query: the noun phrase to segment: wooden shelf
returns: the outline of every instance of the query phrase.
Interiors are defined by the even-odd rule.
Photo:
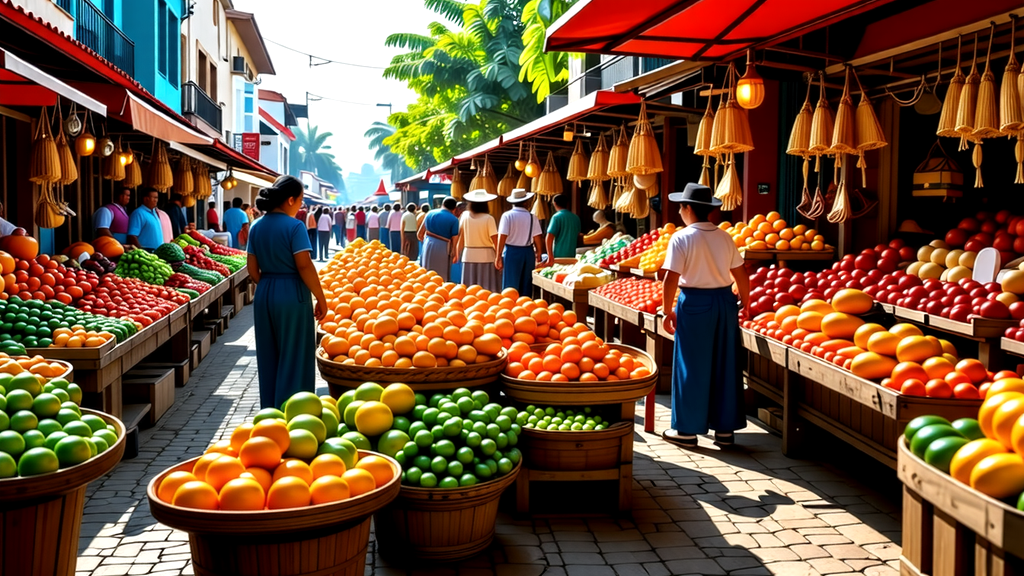
[[[1024,342],[1019,342],[1009,338],[1003,337],[1000,341],[1001,349],[1006,352],[1019,356],[1024,356]]]
[[[590,290],[588,293],[588,300],[591,307],[601,310],[621,320],[637,326],[641,326],[641,312],[625,305],[615,302]]]
[[[764,336],[748,329],[741,328],[741,335],[743,346],[748,350],[770,359],[777,364],[784,366],[788,366],[788,354],[790,347],[776,340]]]
[[[744,250],[742,253],[744,260],[762,260],[803,261],[830,260],[834,259],[834,249],[830,247],[826,250],[814,251],[792,250],[781,251],[777,250]]]

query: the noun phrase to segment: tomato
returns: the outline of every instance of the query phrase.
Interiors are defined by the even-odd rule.
[[[50,287],[54,286],[56,283],[56,278],[52,274],[48,273],[44,273],[40,275],[40,280],[41,284]]]

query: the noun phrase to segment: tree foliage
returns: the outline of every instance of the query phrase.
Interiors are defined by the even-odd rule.
[[[369,148],[375,151],[374,157],[384,169],[391,172],[391,182],[398,182],[414,174],[412,169],[401,156],[393,152],[390,146],[384,143],[384,139],[396,133],[395,127],[383,122],[374,122],[368,130],[364,133],[364,137],[370,139]]]
[[[295,133],[296,139],[290,146],[290,164],[292,175],[299,176],[299,171],[308,171],[334,185],[340,192],[344,193],[346,189],[341,167],[337,164],[334,154],[330,152],[331,146],[326,144],[327,140],[334,135],[330,132],[320,133],[318,126],[308,126],[304,129],[300,127]]]
[[[565,52],[544,52],[544,46],[547,29],[565,13],[577,0],[530,0],[523,9],[522,17],[525,27],[522,37],[524,47],[518,61],[521,67],[518,79],[530,82],[538,102],[543,102],[546,97],[563,86],[569,79],[569,62],[571,55]]]

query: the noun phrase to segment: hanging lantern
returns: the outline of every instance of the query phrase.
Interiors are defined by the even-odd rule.
[[[524,142],[520,141],[519,148],[519,152],[517,158],[514,163],[514,166],[517,171],[521,172],[525,169],[527,162],[523,155],[523,143]]]
[[[530,145],[529,159],[524,169],[524,171],[529,178],[536,178],[541,173],[542,169],[538,158],[536,152],[534,143]]]
[[[747,56],[747,67],[745,73],[738,81],[736,85],[736,99],[739,106],[745,109],[755,109],[763,103],[765,96],[765,87],[763,78],[758,74],[752,61],[753,50],[749,50]]]

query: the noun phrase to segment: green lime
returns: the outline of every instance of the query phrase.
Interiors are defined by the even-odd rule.
[[[101,438],[105,441],[108,446],[112,446],[117,443],[118,438],[115,432],[108,429],[104,429],[94,432],[92,436],[94,438]]]
[[[416,435],[419,431],[424,430],[429,431],[429,427],[421,421],[412,422],[409,428],[406,432],[411,438],[415,438]]]
[[[56,454],[52,451],[43,447],[37,447],[27,451],[18,459],[18,474],[21,476],[31,476],[49,473],[57,471],[60,465]]]
[[[398,453],[402,451],[410,441],[408,434],[401,430],[393,430],[386,431],[380,438],[377,443],[377,451],[386,455],[394,457]]]
[[[28,410],[21,410],[13,414],[10,419],[10,428],[15,431],[23,433],[30,430],[35,430],[38,424],[38,417],[32,412]]]
[[[64,425],[63,431],[72,436],[88,437],[92,436],[93,432],[91,428],[86,423],[79,421],[73,421]]]
[[[479,463],[474,466],[474,472],[476,476],[482,479],[488,479],[493,475],[490,467],[483,463]]]
[[[98,416],[91,414],[87,414],[81,417],[81,421],[87,424],[91,429],[94,432],[105,429],[107,422]]]
[[[483,455],[488,456],[492,455],[497,450],[497,446],[496,441],[490,438],[486,438],[481,441],[480,447],[480,451]]]
[[[60,408],[69,410],[73,412],[80,418],[82,414],[81,409],[79,405],[69,400],[64,400]],[[59,397],[59,393],[56,391],[53,393]]]
[[[412,412],[411,417],[414,422],[423,421],[423,416],[428,407],[421,404],[417,404],[414,408]]]
[[[50,379],[47,384],[54,387],[67,390],[69,388],[70,382],[66,379],[62,377]]]
[[[483,439],[480,433],[474,432],[469,432],[465,440],[466,445],[471,448],[479,447]]]
[[[440,456],[435,456],[431,461],[430,465],[430,469],[436,474],[441,474],[447,470],[448,464],[444,457]]]
[[[335,437],[338,435],[338,431],[340,424],[338,418],[332,410],[325,407],[322,412],[321,419],[326,427],[326,437]]]
[[[0,452],[4,452],[16,457],[25,451],[26,444],[21,434],[13,430],[7,430],[0,433]]]
[[[26,449],[46,446],[45,445],[46,436],[37,430],[29,430],[22,433],[26,444]]]
[[[463,429],[463,420],[459,417],[452,417],[443,424],[443,432],[445,436],[451,438],[459,436]]]
[[[427,448],[433,444],[434,440],[433,436],[430,431],[424,430],[419,430],[414,437],[414,441],[418,447],[423,448]]]
[[[450,399],[450,396],[438,393],[431,396],[427,406],[437,408],[440,404],[442,400]]]
[[[430,469],[431,465],[431,457],[424,455],[418,455],[412,460],[412,465],[425,471]]]
[[[62,431],[58,431],[51,434],[46,437],[45,446],[46,447],[52,450],[54,449],[56,445],[61,439],[69,437],[69,435]]]
[[[487,405],[490,401],[489,396],[487,392],[482,390],[476,390],[472,392],[471,397],[475,402],[478,402],[482,405]]]
[[[80,386],[74,383],[68,385],[66,392],[70,400],[76,404],[81,404],[83,396],[83,392]],[[59,392],[63,392],[63,390],[59,389],[53,393],[59,397],[62,397]]]
[[[297,458],[308,462],[318,454],[319,442],[314,433],[302,428],[289,429],[290,444],[282,457],[287,458]]]
[[[500,427],[496,424],[491,423],[486,426],[486,436],[494,440],[502,431]]]
[[[300,429],[307,430],[313,434],[318,444],[324,442],[327,437],[327,427],[318,415],[314,416],[306,413],[299,413],[290,418],[287,424],[288,431]],[[320,405],[321,414],[323,410],[322,405]]]
[[[504,407],[500,412],[500,414],[507,417],[512,420],[515,420],[520,412],[513,407]]]
[[[6,410],[10,413],[16,412],[22,410],[31,410],[34,396],[27,391],[22,389],[15,389],[9,391],[6,396],[7,404]]]
[[[442,425],[454,416],[450,413],[443,410],[438,412],[435,421],[435,425]]]
[[[435,474],[431,472],[423,472],[419,480],[419,486],[426,488],[432,488],[436,487],[438,483],[437,478]]]
[[[981,429],[978,420],[971,418],[962,418],[952,422],[951,426],[962,435],[969,440],[975,440],[984,438],[984,434]]]
[[[411,423],[409,419],[403,416],[394,416],[392,428],[408,433],[411,427]]]
[[[355,429],[355,415],[359,407],[360,407],[366,402],[359,400],[354,400],[345,407],[343,414],[344,423],[351,429]]]
[[[497,463],[498,467],[498,471],[499,475],[504,475],[509,473],[514,468],[514,464],[507,457],[499,459]]]
[[[80,422],[80,414],[77,413],[67,408],[62,408],[58,413],[55,418],[61,425],[65,426],[72,422]]]
[[[355,400],[368,401],[380,401],[384,388],[378,384],[370,382],[366,382],[357,387],[354,394]]]
[[[407,458],[415,458],[419,453],[419,446],[414,442],[410,441],[403,447],[402,452]]]
[[[42,392],[42,385],[37,377],[33,374],[29,372],[23,372],[14,376],[14,378],[4,387],[9,391],[20,389],[28,392],[34,397],[38,395]]]
[[[466,388],[456,388],[451,394],[451,398],[456,401],[461,398],[466,397],[468,398],[471,397],[471,391]]]
[[[40,420],[37,425],[37,429],[47,437],[53,433],[62,430],[62,425],[55,420],[48,418]]]
[[[96,447],[97,453],[101,453],[105,451],[109,448],[109,444],[102,437],[94,436],[86,440],[91,442]]]
[[[428,400],[424,394],[420,393],[415,393],[414,397],[416,406],[427,405]]]
[[[6,397],[4,392],[0,392],[0,411],[6,410],[7,406],[7,402]]]
[[[340,413],[343,414],[345,409],[351,402],[355,400],[355,390],[349,390],[344,393],[338,398],[337,407]]]
[[[453,402],[449,402],[444,404],[440,407],[440,410],[449,414],[453,416],[458,416],[462,417],[463,413],[459,405]],[[466,413],[468,414],[468,410]]]
[[[496,460],[492,458],[487,459],[482,462],[488,466],[491,471],[492,475],[498,472],[498,465]]]
[[[505,415],[500,415],[496,418],[494,423],[498,426],[501,432],[505,432],[511,429],[512,423],[513,423],[511,418]]]
[[[463,487],[467,486],[471,486],[478,483],[477,477],[472,474],[466,473],[461,476],[459,480],[459,485]]]
[[[919,430],[931,424],[945,424],[949,426],[950,422],[944,418],[934,415],[927,415],[917,417],[911,420],[907,425],[903,434],[909,443]]]
[[[473,461],[475,456],[472,448],[467,447],[463,447],[458,449],[456,456],[459,462],[464,464],[468,464]]]
[[[434,425],[430,432],[434,440],[437,441],[444,439],[444,434],[442,425]]]
[[[51,393],[61,401],[62,405],[65,403],[77,406],[76,402],[72,402],[72,398],[67,390],[59,389],[54,389]],[[77,401],[80,402],[81,398]]]
[[[448,474],[455,477],[461,476],[464,470],[463,463],[455,460],[448,463],[447,470]]]
[[[346,440],[355,445],[355,447],[361,450],[371,450],[371,444],[366,436],[356,431],[348,431],[341,437]]]
[[[509,430],[508,432],[504,433],[507,439],[507,445],[511,447],[511,446],[515,446],[518,442],[518,433],[513,430]]]
[[[10,428],[10,419],[6,412],[0,410],[0,431],[6,430]]]
[[[255,415],[253,419],[254,424],[266,419],[278,419],[285,420],[285,414],[281,411],[275,408],[264,408]]]
[[[916,432],[910,442],[910,447],[912,452],[919,457],[923,457],[929,445],[935,440],[949,436],[962,437],[950,424],[937,423],[928,425],[923,427]]]
[[[419,485],[423,473],[420,468],[414,466],[405,471],[405,479],[408,484],[413,485]]]
[[[485,412],[481,410],[472,410],[468,415],[469,420],[476,422],[483,422],[486,424],[491,422],[490,416]]]
[[[447,476],[439,483],[439,487],[445,489],[450,489],[459,487],[459,483],[457,479],[451,476]]]
[[[96,456],[99,452],[98,447],[94,440],[90,437],[82,437],[88,444],[90,448],[91,454],[92,456]]]
[[[483,406],[482,410],[489,415],[493,422],[500,414],[503,407],[495,403],[491,403]]]
[[[487,424],[483,422],[474,422],[471,429],[482,437],[487,435]]]
[[[11,455],[4,452],[0,452],[0,478],[10,478],[17,475],[17,466],[15,460]]]
[[[318,396],[311,392],[298,392],[290,397],[285,403],[283,409],[285,416],[285,420],[289,422],[296,417],[300,415],[307,415],[319,418],[323,408],[322,402]]]
[[[457,405],[462,415],[467,415],[475,409],[475,405],[472,399],[468,397],[462,397],[457,400]]]
[[[83,438],[73,436],[69,436],[59,441],[53,451],[56,455],[61,467],[67,467],[79,464],[91,458],[91,450],[87,441]]]
[[[505,449],[508,445],[508,436],[504,433],[499,433],[495,440],[498,449],[501,450]],[[578,426],[582,428],[581,424],[576,423],[572,426]]]
[[[440,440],[435,444],[436,454],[447,459],[454,456],[456,452],[456,448],[453,442],[449,440]]]

